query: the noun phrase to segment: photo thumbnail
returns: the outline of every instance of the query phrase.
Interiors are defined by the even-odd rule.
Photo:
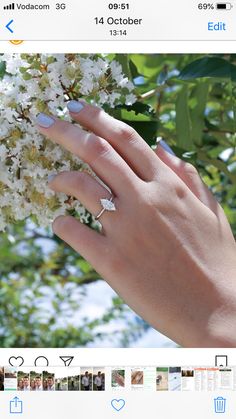
[[[7,391],[16,391],[17,389],[17,369],[14,367],[6,366],[8,367],[4,367],[4,390]]]
[[[25,369],[23,370],[19,369],[17,373],[17,390],[20,391],[30,391],[31,389],[31,382],[29,369],[25,370]]]
[[[181,367],[169,367],[168,384],[169,391],[181,391]]]
[[[71,391],[79,391],[80,389],[80,367],[69,367],[68,370],[68,390]]]
[[[125,376],[126,378],[125,372],[125,368],[121,369],[113,369],[111,372],[111,384],[112,388],[117,389],[121,389],[125,388]]]
[[[131,372],[131,385],[134,386],[143,386],[144,382],[144,374],[143,370],[139,369],[133,369]]]
[[[4,391],[4,367],[0,367],[0,391]]]
[[[93,368],[93,390],[96,391],[105,391],[105,385],[106,377],[105,368],[103,367],[95,367],[97,368]]]
[[[43,389],[43,372],[42,368],[35,368],[35,369],[30,371],[30,390],[33,391],[42,391]]]
[[[55,391],[55,372],[52,372],[52,370],[44,370],[42,375],[43,379],[43,391]]]
[[[80,384],[81,388],[81,391],[92,391],[93,389],[93,368],[89,367],[91,368],[82,367],[84,368],[81,368],[81,374],[80,378],[81,378]]]
[[[54,368],[55,386],[55,390],[58,391],[68,391],[68,378],[69,380],[68,373],[68,368],[63,368],[65,369],[59,368]]]
[[[156,390],[159,391],[167,391],[168,389],[168,367],[160,367],[156,369]]]

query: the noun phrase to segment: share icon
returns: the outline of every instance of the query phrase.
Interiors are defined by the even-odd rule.
[[[65,367],[71,366],[70,365],[72,362],[74,358],[74,356],[60,356],[60,358],[64,363]]]

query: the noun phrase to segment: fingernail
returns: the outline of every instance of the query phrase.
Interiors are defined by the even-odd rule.
[[[55,119],[54,119],[50,116],[43,113],[41,113],[37,116],[36,121],[40,127],[41,126],[43,128],[49,128],[55,123]]]
[[[70,112],[75,113],[79,113],[84,107],[84,105],[80,102],[73,100],[69,102],[68,102],[67,106]]]
[[[48,183],[52,182],[56,176],[56,174],[52,174],[48,176]]]
[[[162,139],[158,142],[158,146],[159,144],[165,151],[174,156],[175,156],[175,154],[169,145]]]

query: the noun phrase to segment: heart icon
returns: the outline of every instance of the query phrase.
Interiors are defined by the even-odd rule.
[[[14,367],[19,367],[23,365],[24,364],[24,360],[21,356],[15,357],[13,356],[9,358],[9,364]]]
[[[120,411],[124,408],[125,404],[125,400],[121,399],[117,400],[119,399],[113,399],[111,402],[111,404],[114,409],[115,410],[119,412]]]

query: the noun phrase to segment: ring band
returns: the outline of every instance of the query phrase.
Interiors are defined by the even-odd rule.
[[[111,195],[110,199],[105,199],[107,198],[100,199],[100,201],[102,208],[100,212],[99,212],[95,218],[95,220],[99,220],[99,219],[105,211],[110,211],[108,212],[116,211],[116,209],[115,205],[113,201],[114,197],[115,196]]]

